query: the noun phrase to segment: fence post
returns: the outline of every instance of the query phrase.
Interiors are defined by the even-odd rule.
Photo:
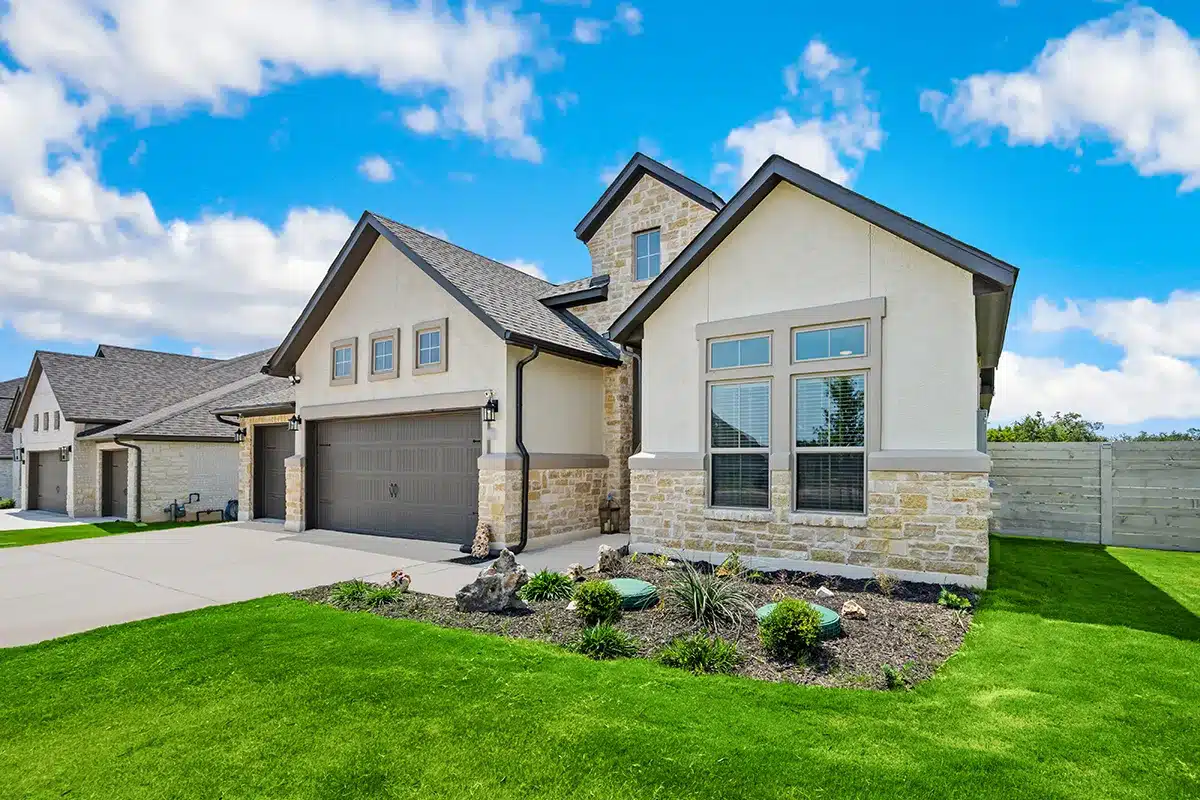
[[[1101,528],[1100,541],[1101,545],[1112,545],[1113,538],[1113,443],[1105,442],[1100,444],[1099,460]]]

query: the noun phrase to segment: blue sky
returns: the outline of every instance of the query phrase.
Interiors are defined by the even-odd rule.
[[[362,209],[373,209],[505,262],[526,264],[558,282],[586,274],[589,258],[571,230],[604,188],[603,180],[639,147],[729,197],[766,152],[778,150],[869,196],[1021,267],[996,415],[1076,409],[1118,431],[1200,425],[1200,190],[1200,108],[1200,6],[1183,2],[1141,6],[1077,0],[940,0],[918,4],[740,3],[736,15],[720,4],[608,2],[419,7],[375,0],[264,0],[239,16],[222,4],[183,4],[168,18],[149,0],[38,0],[0,5],[0,138],[26,143],[0,158],[0,378],[24,374],[34,348],[90,353],[97,340],[221,354],[268,346],[283,334]]]

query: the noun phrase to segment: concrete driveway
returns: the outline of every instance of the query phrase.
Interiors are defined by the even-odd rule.
[[[113,521],[117,518],[110,517],[84,518],[72,518],[67,515],[35,510],[10,510],[0,510],[0,531],[21,530],[39,528],[55,527]]]
[[[399,568],[413,576],[413,590],[449,596],[476,576],[479,569],[446,562],[461,553],[452,545],[323,531],[288,534],[278,524],[230,523],[120,535],[32,546],[0,549],[0,647],[27,644],[107,625],[276,594],[359,577],[380,579]]]

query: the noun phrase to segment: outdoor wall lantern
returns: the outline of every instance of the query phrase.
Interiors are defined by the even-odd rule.
[[[298,415],[294,414],[288,421],[288,430],[294,432],[298,432],[301,427],[302,419]]]
[[[482,408],[483,412],[483,418],[484,422],[490,423],[495,421],[498,410],[498,400],[489,393],[488,399]]]
[[[59,447],[59,457],[60,461],[65,462],[69,461],[70,454],[72,449],[70,445]]]
[[[247,431],[245,427],[239,427],[235,432],[234,439],[236,443],[241,444],[245,442],[247,435]]]
[[[600,529],[602,534],[611,534],[619,532],[620,516],[619,512],[621,507],[615,503],[613,494],[609,493],[606,499],[600,504],[599,513]]]

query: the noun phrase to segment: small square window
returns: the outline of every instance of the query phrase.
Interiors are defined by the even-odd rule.
[[[348,338],[331,343],[330,360],[330,382],[333,386],[352,384],[356,383],[356,364],[357,338]]]
[[[334,356],[334,378],[346,378],[350,376],[352,371],[352,348],[347,346],[336,348]]]
[[[398,374],[398,351],[399,331],[395,329],[389,329],[371,334],[370,341],[371,345],[370,370],[369,380],[374,381],[395,378]]]
[[[444,372],[447,368],[448,345],[447,326],[448,320],[446,318],[419,323],[413,326],[413,343],[412,347],[413,359],[413,374],[418,375]]]
[[[418,366],[424,367],[441,363],[441,330],[431,330],[419,333],[418,352]]]
[[[639,281],[648,280],[655,277],[660,273],[661,264],[660,231],[656,229],[635,235],[635,279]]]

